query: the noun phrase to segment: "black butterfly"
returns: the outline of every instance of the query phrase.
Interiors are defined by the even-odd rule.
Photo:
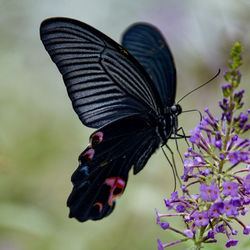
[[[124,33],[121,46],[99,31],[82,22],[66,18],[51,18],[42,22],[40,29],[41,40],[49,54],[61,73],[74,109],[84,125],[97,129],[90,137],[88,147],[79,155],[79,166],[72,176],[73,189],[66,204],[70,209],[69,217],[73,217],[82,222],[89,219],[98,220],[108,215],[113,211],[115,204],[115,199],[121,196],[126,186],[129,171],[133,165],[135,175],[144,167],[150,157],[160,145],[165,145],[172,134],[177,135],[177,117],[181,112],[180,105],[174,105],[176,89],[176,72],[173,58],[165,40],[159,31],[151,25],[144,23],[134,24]]]

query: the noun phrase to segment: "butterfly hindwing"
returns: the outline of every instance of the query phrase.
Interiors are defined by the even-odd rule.
[[[89,127],[98,128],[120,118],[132,115],[150,112],[157,114],[162,107],[159,101],[157,90],[154,87],[150,78],[141,65],[124,49],[118,44],[102,33],[90,26],[79,21],[67,18],[51,18],[42,22],[40,29],[40,33],[41,39],[46,49],[61,73],[74,109],[78,115],[83,124]]]
[[[156,149],[160,143],[158,137],[155,136],[153,128],[150,123],[140,116],[133,116],[124,118],[107,125],[93,133],[90,137],[90,142],[88,147],[79,157],[79,166],[72,176],[73,189],[67,203],[70,208],[70,217],[74,217],[81,221],[85,221],[89,219],[97,220],[106,216],[112,212],[115,204],[115,199],[121,196],[126,186],[129,171],[133,165],[135,174],[143,168],[151,155]]]
[[[175,99],[176,87],[176,71],[174,62],[173,57],[169,48],[164,38],[158,29],[151,25],[146,23],[139,23],[133,25],[127,29],[124,34],[122,40],[122,44],[125,49],[133,55],[136,59],[144,68],[150,76],[154,85],[157,89],[164,107],[171,107],[174,103]]]

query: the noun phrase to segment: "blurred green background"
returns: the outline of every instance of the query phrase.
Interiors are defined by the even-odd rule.
[[[90,221],[83,223],[68,218],[68,210],[66,200],[72,188],[70,178],[77,165],[77,157],[86,147],[91,130],[83,126],[73,111],[60,74],[50,59],[39,38],[39,25],[43,19],[53,16],[66,16],[81,20],[95,27],[114,39],[118,42],[122,33],[132,22],[145,21],[155,24],[164,34],[174,54],[178,75],[177,100],[189,91],[211,78],[219,68],[225,70],[229,52],[232,45],[237,39],[244,45],[244,59],[242,88],[249,90],[250,76],[249,66],[250,58],[250,0],[213,0],[209,1],[151,0],[124,1],[118,0],[39,0],[0,0],[0,167],[0,250],[111,250],[118,249],[122,250],[157,249],[156,239],[160,238],[165,243],[177,239],[175,234],[164,232],[156,224],[154,208],[158,208],[161,212],[165,211],[163,200],[173,191],[174,179],[168,163],[160,150],[151,158],[145,169],[136,176],[130,175],[130,180],[125,193],[117,203],[116,209],[109,217],[97,222]],[[201,110],[208,106],[215,114],[219,114],[218,100],[221,96],[220,85],[224,81],[221,74],[215,81],[183,100],[181,104],[184,110],[197,108]],[[199,120],[196,113],[181,114],[180,123],[186,131],[190,131]],[[247,249],[247,236],[243,236],[236,249]],[[223,236],[220,243],[207,247],[207,249],[221,249],[227,240]],[[173,249],[188,248],[188,243],[171,248]],[[245,98],[245,108],[249,107],[249,99]],[[185,152],[186,145],[181,143],[181,151]],[[173,142],[169,142],[170,146],[175,150]],[[178,160],[180,175],[182,167]],[[246,221],[250,222],[249,216]]]

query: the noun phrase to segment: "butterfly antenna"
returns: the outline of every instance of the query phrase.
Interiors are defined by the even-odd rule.
[[[202,115],[200,111],[196,109],[191,109],[193,110],[188,110],[182,111],[182,113],[193,112],[198,112],[200,117],[200,123],[202,120]]]
[[[220,74],[221,70],[219,69],[215,76],[214,76],[209,80],[198,87],[189,92],[180,99],[177,103],[178,105],[180,102],[181,101],[186,97],[195,91],[199,89],[212,81]]]

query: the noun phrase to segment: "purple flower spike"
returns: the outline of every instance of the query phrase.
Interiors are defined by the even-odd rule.
[[[240,186],[236,183],[225,181],[227,182],[224,182],[222,186],[223,186],[223,193],[226,197],[227,196],[231,195],[231,197],[237,197],[238,195],[238,190],[239,192],[238,187]]]
[[[159,214],[156,209],[157,219],[157,223],[164,229],[176,233],[180,238],[164,245],[158,238],[158,249],[163,250],[178,243],[186,241],[194,243],[193,248],[197,249],[204,244],[217,242],[217,237],[227,237],[225,244],[227,248],[237,245],[238,240],[230,237],[237,237],[238,231],[234,229],[234,222],[238,223],[242,228],[240,233],[250,236],[250,225],[247,226],[246,219],[250,203],[250,140],[248,135],[244,133],[250,129],[249,117],[250,113],[250,109],[241,113],[241,109],[244,105],[243,95],[245,91],[238,88],[240,81],[241,75],[238,69],[242,62],[241,53],[242,49],[240,43],[236,42],[230,54],[229,69],[224,75],[227,83],[222,86],[223,95],[223,99],[219,101],[220,112],[219,119],[212,114],[208,108],[205,108],[205,113],[201,115],[201,122],[191,131],[189,136],[191,144],[186,151],[183,162],[184,172],[181,178],[185,183],[181,183],[180,195],[176,192],[172,193],[170,198],[164,200],[166,206],[170,211],[166,214]],[[182,229],[175,228],[175,218],[177,217],[182,220]],[[161,222],[162,217],[168,217],[167,222]],[[179,227],[180,223],[176,223]]]
[[[228,248],[232,246],[236,246],[238,242],[238,240],[234,239],[230,239],[226,244],[225,246]]]

